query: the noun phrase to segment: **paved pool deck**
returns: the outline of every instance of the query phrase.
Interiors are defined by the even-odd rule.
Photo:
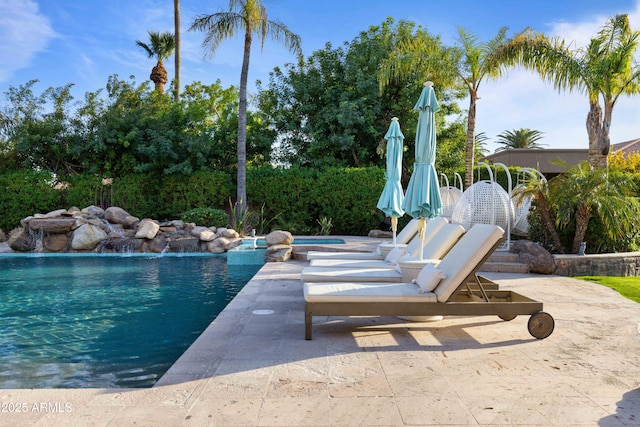
[[[78,389],[0,390],[0,426],[469,426],[640,426],[640,304],[627,300],[609,288],[565,277],[495,273],[485,274],[502,286],[544,302],[545,310],[555,317],[555,332],[545,340],[532,339],[527,330],[528,316],[520,316],[507,323],[495,317],[447,317],[437,322],[408,322],[392,317],[314,317],[314,340],[304,341],[304,307],[299,273],[308,262],[267,263],[156,385],[150,389]]]

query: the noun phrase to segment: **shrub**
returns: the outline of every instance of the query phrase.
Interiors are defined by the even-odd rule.
[[[332,219],[332,233],[337,234],[348,234],[365,235],[373,228],[377,228],[385,215],[375,207],[384,186],[384,169],[376,167],[364,168],[329,168],[320,170],[298,167],[287,169],[264,167],[247,171],[247,180],[250,184],[247,189],[249,203],[253,206],[262,206],[266,217],[277,218],[279,228],[288,230],[295,234],[313,234],[317,229],[319,220],[324,217]]]
[[[46,213],[60,208],[62,204],[62,192],[52,187],[52,175],[45,171],[21,170],[0,175],[0,229],[9,230],[20,225],[20,220],[35,213]]]
[[[181,214],[180,217],[184,222],[190,223],[194,223],[198,225],[206,226],[227,227],[229,223],[229,215],[224,210],[213,208],[194,208]]]

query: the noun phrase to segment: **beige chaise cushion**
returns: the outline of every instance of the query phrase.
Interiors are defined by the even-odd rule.
[[[396,283],[374,284],[343,282],[312,282],[308,283],[304,283],[304,297],[306,302],[356,302],[360,303],[365,302],[436,302],[438,297],[433,293],[426,293],[422,294],[418,292],[418,287],[412,283]]]
[[[342,259],[340,260],[349,259],[369,259],[382,260],[379,249],[375,252],[336,252],[314,251],[307,252],[307,260],[322,259]],[[419,222],[417,219],[413,219],[396,235],[396,243],[402,245],[408,244],[417,235]],[[392,243],[383,243],[387,245]]]
[[[423,251],[423,259],[441,259],[459,239],[465,231],[461,225],[448,224],[445,220],[439,222],[437,218],[428,222],[427,224],[436,224],[429,233],[429,239],[425,238],[425,243]],[[349,260],[327,259],[317,259],[310,262],[310,266],[315,267],[323,267],[335,269],[344,268],[355,268],[386,269],[395,268],[396,264],[385,260]],[[422,245],[420,241],[416,236],[418,252],[409,249],[402,259],[408,259],[409,257],[418,258],[419,252]]]

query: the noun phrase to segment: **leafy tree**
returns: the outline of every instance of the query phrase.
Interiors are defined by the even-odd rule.
[[[640,66],[634,59],[640,36],[640,31],[633,31],[629,26],[628,16],[623,14],[610,18],[599,32],[584,49],[570,49],[571,44],[559,38],[549,38],[542,34],[527,30],[514,37],[498,54],[501,61],[511,65],[522,65],[528,69],[537,71],[543,80],[553,83],[557,90],[578,90],[587,94],[589,102],[589,111],[587,115],[587,129],[589,140],[589,161],[592,167],[596,167],[606,165],[610,144],[609,135],[613,109],[620,95],[631,95],[640,93]],[[603,112],[601,101],[605,107]]]
[[[150,59],[151,58],[157,58],[157,64],[154,66],[150,75],[150,80],[154,82],[155,86],[155,90],[162,94],[164,93],[164,86],[168,81],[168,76],[163,61],[169,58],[175,49],[175,36],[169,32],[160,33],[158,32],[148,31],[150,40],[150,44],[147,44],[139,40],[136,40],[136,44],[146,51]]]
[[[381,63],[402,39],[410,37],[415,31],[415,24],[404,20],[396,24],[390,17],[378,26],[372,26],[354,39],[335,49],[330,43],[306,58],[272,71],[267,89],[260,90],[259,109],[269,117],[269,125],[276,129],[278,137],[272,160],[277,164],[307,166],[319,168],[329,166],[362,167],[382,164],[386,143],[383,138],[393,116],[398,117],[405,137],[404,165],[412,165],[413,161],[417,113],[411,109],[419,96],[425,75],[417,74],[410,79],[393,81],[379,92],[376,75]],[[438,128],[438,166],[457,169],[459,165],[459,130],[465,128],[461,122],[446,123],[445,116],[460,113],[455,101],[458,92],[443,88],[439,99],[444,113],[436,117]]]
[[[70,110],[73,98],[70,92],[72,84],[57,88],[49,88],[39,95],[34,94],[33,87],[38,81],[32,80],[18,87],[10,87],[6,94],[9,104],[2,113],[3,134],[5,150],[13,150],[13,156],[7,151],[7,156],[12,157],[17,164],[25,168],[45,170],[56,173],[73,172],[77,167],[77,159],[67,155],[73,136],[73,127],[70,121]]]
[[[493,39],[487,42],[480,42],[477,37],[458,26],[459,45],[453,48],[445,48],[438,39],[419,37],[414,37],[404,40],[398,44],[397,48],[385,61],[379,71],[380,84],[382,88],[395,78],[401,78],[415,74],[420,70],[430,75],[436,86],[441,85],[448,86],[455,79],[467,89],[470,101],[467,119],[467,134],[465,152],[465,185],[469,186],[473,183],[474,144],[476,113],[476,105],[479,87],[485,78],[494,78],[500,75],[502,64],[493,56],[506,42],[506,27],[501,28]]]
[[[542,146],[547,144],[541,144],[536,142],[543,138],[542,132],[526,128],[521,128],[510,131],[505,131],[497,135],[497,144],[501,144],[502,146],[497,148],[496,152],[508,149],[537,149],[542,148]]]
[[[239,91],[238,134],[237,151],[238,155],[237,198],[240,205],[237,215],[242,216],[247,205],[246,190],[246,162],[247,120],[247,83],[251,48],[254,34],[259,37],[263,48],[267,35],[276,41],[283,42],[288,50],[297,54],[301,53],[301,41],[299,36],[293,33],[282,23],[268,19],[266,9],[261,0],[229,0],[229,10],[207,15],[196,17],[190,30],[206,31],[206,36],[203,45],[208,48],[212,56],[219,45],[224,39],[232,37],[240,29],[244,30],[244,49]]]
[[[134,172],[159,175],[186,174],[209,169],[231,172],[237,163],[236,155],[238,91],[233,87],[224,89],[219,82],[206,86],[198,82],[186,86],[182,102],[174,102],[168,97],[151,90],[148,83],[138,85],[133,78],[127,81],[111,75],[105,88],[85,94],[84,102],[74,104],[69,94],[70,85],[62,88],[50,88],[40,95],[35,95],[32,89],[35,81],[8,91],[9,104],[0,115],[1,133],[0,157],[7,160],[6,169],[12,164],[23,168],[46,170],[62,177],[84,172],[107,177],[120,177]],[[264,117],[260,112],[248,113],[247,127],[249,138],[248,153],[250,164],[261,165],[268,161],[274,134],[264,123]]]

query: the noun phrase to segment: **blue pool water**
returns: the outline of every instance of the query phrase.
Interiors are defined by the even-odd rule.
[[[0,256],[0,367],[0,388],[150,387],[157,381],[259,269],[260,266],[227,267],[226,258],[213,256],[64,256]]]
[[[233,248],[227,252],[227,262],[229,266],[250,265],[264,265],[264,258],[267,245],[264,238],[255,238],[255,246],[252,238],[245,238],[240,246]],[[294,245],[311,245],[334,244],[343,244],[346,242],[342,239],[316,238],[295,238],[292,243]]]

